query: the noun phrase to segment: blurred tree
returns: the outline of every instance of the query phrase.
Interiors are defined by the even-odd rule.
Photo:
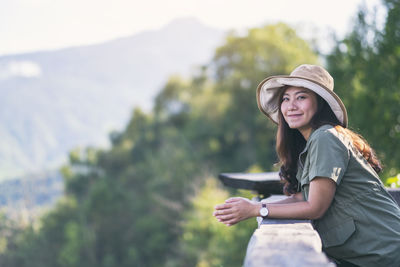
[[[225,45],[217,49],[214,59],[210,67],[214,70],[217,90],[230,94],[229,104],[224,113],[224,120],[219,129],[226,131],[222,138],[223,152],[219,158],[228,158],[230,162],[220,162],[221,166],[232,171],[241,171],[258,162],[267,171],[277,160],[275,153],[275,126],[261,114],[257,107],[255,90],[260,82],[265,78],[272,75],[288,73],[298,65],[306,63],[313,64],[317,63],[317,57],[308,43],[299,37],[293,29],[282,23],[260,28],[250,29],[246,35],[242,36],[232,33],[228,36]]]
[[[181,238],[181,255],[178,263],[171,261],[175,264],[170,266],[194,266],[201,267],[224,266],[240,266],[243,262],[248,242],[257,225],[256,220],[252,219],[230,227],[226,227],[225,225],[220,223],[212,216],[210,216],[213,212],[215,205],[223,203],[229,196],[227,192],[219,187],[215,178],[210,177],[192,200],[192,209],[186,210],[186,219],[184,225],[184,232]],[[251,198],[250,192],[243,192],[239,195],[243,197]]]
[[[335,89],[342,98],[348,110],[350,127],[361,133],[371,144],[376,150],[386,167],[383,177],[392,176],[400,171],[400,156],[398,152],[400,148],[400,111],[399,107],[400,99],[400,47],[400,2],[387,0],[382,2],[387,10],[387,17],[382,30],[376,28],[376,17],[364,7],[360,9],[357,20],[352,33],[343,40],[339,41],[331,54],[327,57],[328,67],[335,80]]]
[[[171,77],[155,99],[153,111],[148,113],[135,109],[126,129],[121,132],[113,132],[110,136],[112,147],[106,151],[90,148],[71,151],[69,164],[63,168],[67,196],[53,211],[42,218],[39,230],[29,229],[19,234],[14,247],[8,246],[0,260],[6,259],[9,266],[59,266],[66,267],[153,266],[196,265],[201,266],[242,265],[246,245],[255,227],[255,220],[250,220],[230,229],[219,223],[212,217],[212,210],[217,201],[221,203],[228,194],[216,186],[216,182],[205,181],[206,177],[214,177],[221,171],[246,171],[252,166],[259,166],[260,170],[270,170],[276,161],[274,145],[275,126],[257,110],[255,88],[264,77],[279,73],[287,73],[300,63],[316,63],[317,58],[307,43],[296,35],[294,30],[283,24],[277,24],[251,30],[244,37],[231,32],[227,38],[226,44],[217,49],[214,59],[209,65],[201,67],[191,78],[183,79],[177,76]]]

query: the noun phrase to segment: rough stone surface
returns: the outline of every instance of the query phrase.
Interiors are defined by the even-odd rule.
[[[321,250],[322,245],[319,235],[312,227],[310,223],[305,222],[303,223],[271,224],[262,224],[254,233],[248,245],[244,266],[249,267],[271,266],[278,267],[310,267],[335,266],[335,264],[330,262],[326,256]]]

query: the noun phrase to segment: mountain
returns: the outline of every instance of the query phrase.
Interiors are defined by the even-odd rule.
[[[107,146],[109,133],[113,130],[121,130],[131,115],[131,110],[138,106],[146,110],[151,107],[152,99],[161,88],[171,74],[187,75],[196,66],[207,63],[211,58],[216,47],[221,44],[224,36],[222,31],[205,26],[195,19],[187,18],[174,21],[159,30],[149,31],[99,44],[87,46],[75,47],[60,50],[2,56],[0,62],[0,180],[20,175],[58,167],[66,158],[69,150],[78,146]]]

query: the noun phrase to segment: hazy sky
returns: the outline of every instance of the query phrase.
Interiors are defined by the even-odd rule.
[[[195,17],[205,24],[224,29],[244,29],[280,21],[286,22],[302,29],[306,32],[315,31],[320,36],[326,34],[329,30],[333,30],[341,36],[350,30],[351,22],[363,0],[274,0],[143,0],[15,0],[0,0],[0,34],[1,38],[0,47],[0,55],[66,47],[70,46],[95,43],[129,35],[146,30],[158,29],[174,19],[182,17]],[[377,6],[381,0],[368,0],[368,6]]]

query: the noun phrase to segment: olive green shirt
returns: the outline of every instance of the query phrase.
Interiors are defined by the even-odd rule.
[[[310,181],[317,177],[331,178],[337,185],[333,201],[323,217],[313,221],[314,226],[321,238],[324,251],[333,258],[345,260],[360,266],[400,266],[400,208],[387,191],[376,173],[371,166],[349,140],[339,133],[331,125],[324,125],[311,133],[304,150],[299,156],[299,164],[297,177],[304,199],[308,199]]]

